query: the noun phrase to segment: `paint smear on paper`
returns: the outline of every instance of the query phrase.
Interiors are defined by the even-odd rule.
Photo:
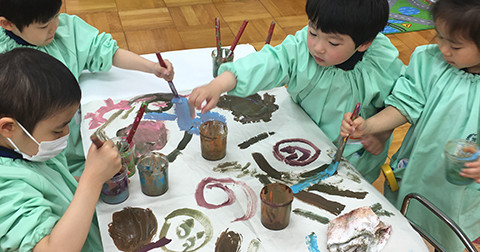
[[[177,252],[184,251],[191,252],[199,250],[201,248],[211,240],[213,236],[213,228],[211,223],[207,216],[198,210],[186,208],[181,208],[174,211],[166,216],[164,224],[160,232],[159,237],[166,237],[168,233],[172,233],[172,237],[176,235],[176,237],[171,239],[176,243],[171,243],[166,247],[161,248],[165,251],[172,252]],[[172,232],[170,228],[174,222],[178,225],[172,227]],[[176,248],[171,248],[176,246]]]
[[[186,131],[184,132],[184,136],[180,142],[177,146],[175,150],[174,150],[169,154],[167,156],[168,161],[171,162],[175,161],[176,157],[180,154],[182,150],[184,150],[187,145],[191,140],[192,138],[192,134],[191,134]]]
[[[321,196],[316,194],[304,191],[301,191],[296,194],[294,194],[295,197],[304,202],[325,210],[337,216],[342,212],[345,207],[346,206],[338,202],[328,200]]]
[[[385,216],[390,217],[394,215],[392,212],[386,211],[388,210],[383,209],[383,207],[380,203],[376,203],[370,206],[370,207],[374,213],[378,216]]]
[[[215,209],[233,204],[236,200],[235,193],[225,184],[230,184],[234,186],[240,186],[242,189],[247,199],[247,204],[246,211],[245,215],[234,220],[231,222],[239,221],[243,221],[248,220],[254,216],[256,211],[257,205],[257,196],[255,192],[245,183],[241,181],[236,181],[230,178],[223,178],[219,179],[208,177],[202,180],[198,185],[195,194],[195,198],[199,206],[204,207],[208,209]],[[224,202],[217,205],[213,204],[207,203],[204,195],[205,188],[210,189],[214,188],[218,188],[222,190],[227,194],[228,198]]]
[[[254,175],[255,171],[251,172],[247,169],[250,167],[251,163],[249,162],[244,166],[243,166],[236,161],[231,161],[233,162],[227,162],[221,163],[215,167],[214,166],[213,171],[222,173],[231,172],[241,172],[235,177],[239,178],[247,175],[252,174]]]
[[[153,242],[148,244],[136,251],[137,252],[145,252],[149,251],[153,249],[162,247],[170,243],[171,241],[172,240],[165,237],[164,237],[160,239],[156,242]]]
[[[359,176],[353,173],[349,172],[347,172],[346,177],[351,180],[357,183],[361,183],[361,180]]]
[[[317,237],[315,233],[313,231],[311,234],[305,237],[307,246],[309,252],[320,252],[319,248],[318,247],[317,241]]]
[[[247,247],[247,252],[257,252],[260,246],[260,240],[258,239],[252,239],[249,244],[248,249]]]
[[[265,139],[270,136],[275,134],[275,132],[264,132],[245,141],[239,144],[238,145],[240,149],[245,149],[258,142]]]
[[[297,208],[293,210],[293,213],[298,214],[296,215],[302,216],[311,220],[313,220],[319,222],[323,224],[327,224],[329,223],[329,219],[327,218],[314,213],[313,212],[298,208]]]
[[[137,158],[144,154],[148,153],[155,150],[160,150],[164,148],[168,141],[168,131],[165,125],[162,121],[156,121],[142,120],[139,124],[136,133],[133,138],[133,142],[135,143],[135,155]],[[122,137],[126,137],[132,125],[130,125],[117,131],[116,135]]]
[[[342,190],[337,187],[333,185],[321,183],[322,184],[317,184],[313,185],[308,188],[308,191],[316,191],[326,193],[331,195],[335,195],[359,199],[364,199],[368,193],[369,192],[356,192],[349,190]]]
[[[266,93],[265,93],[262,98],[259,94],[255,94],[244,98],[235,96],[225,95],[221,96],[217,104],[217,107],[227,110],[231,111],[234,116],[234,120],[242,123],[242,124],[259,122],[263,120],[265,122],[271,121],[271,118],[274,111],[278,110],[279,106],[275,104],[275,97]]]
[[[113,110],[126,110],[131,109],[131,106],[128,101],[124,100],[121,101],[115,104],[111,98],[108,99],[104,101],[106,105],[99,108],[96,112],[92,113],[87,113],[84,118],[84,120],[92,119],[89,123],[89,129],[94,129],[98,127],[107,122],[107,119],[103,117],[107,113]]]
[[[242,236],[239,234],[233,231],[228,231],[228,227],[224,232],[223,231],[217,239],[217,240],[215,244],[215,252],[236,252],[240,251],[241,244],[242,240]]]
[[[305,166],[311,163],[316,160],[319,156],[321,152],[319,148],[309,141],[305,139],[297,138],[292,139],[287,139],[277,142],[273,148],[273,154],[277,160],[281,161],[289,165],[294,166]],[[315,152],[311,156],[311,151],[305,148],[301,147],[298,143],[309,146]],[[293,145],[288,145],[283,147],[279,147],[287,143],[294,143],[297,142],[297,144]],[[286,152],[286,155],[282,154]]]

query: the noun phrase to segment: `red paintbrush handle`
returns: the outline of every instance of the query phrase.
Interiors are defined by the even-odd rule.
[[[167,67],[162,57],[159,52],[154,53],[156,54],[158,60],[160,65],[164,68],[168,68]]]
[[[217,57],[221,57],[221,45],[220,28],[220,21],[218,17],[216,17],[215,20],[215,24],[216,38],[217,56]]]
[[[133,137],[140,122],[143,116],[145,109],[147,105],[145,102],[143,102],[137,114],[134,122],[127,136],[126,141],[130,144],[132,143]]]
[[[248,20],[244,20],[242,26],[241,26],[239,31],[236,36],[233,43],[230,48],[230,50],[229,57],[231,53],[232,54],[242,35],[244,31],[247,24],[248,24]]]
[[[270,26],[269,30],[265,44],[270,44],[270,43],[273,33],[275,25],[275,23],[273,20]]]

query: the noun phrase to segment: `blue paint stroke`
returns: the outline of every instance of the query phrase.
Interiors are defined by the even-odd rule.
[[[311,252],[320,252],[319,248],[318,247],[317,241],[317,237],[315,233],[313,231],[311,234],[305,237],[307,246],[308,246],[308,251]]]
[[[144,115],[144,119],[148,119],[158,121],[173,121],[177,118],[176,115],[166,113],[150,112],[151,113],[147,113]]]
[[[190,130],[193,125],[193,121],[190,114],[190,110],[189,106],[188,101],[185,97],[174,97],[171,102],[175,104],[175,108],[174,110],[177,117],[177,123],[181,131],[186,131]]]
[[[306,179],[300,181],[296,184],[291,186],[290,187],[293,193],[295,194],[303,190],[304,189],[309,187],[315,184],[317,184],[322,180],[327,178],[333,175],[337,169],[338,163],[340,162],[335,162],[335,164],[333,164],[333,160],[332,162],[328,167],[328,168],[323,171],[319,172],[316,174]]]

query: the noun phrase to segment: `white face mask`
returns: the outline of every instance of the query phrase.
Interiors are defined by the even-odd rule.
[[[23,158],[32,161],[42,162],[50,159],[56,156],[62,152],[66,147],[69,134],[55,140],[51,141],[43,141],[39,143],[17,120],[18,124],[27,135],[39,146],[37,154],[31,156],[20,151],[20,150],[9,137],[7,139],[13,146],[18,153],[22,154]]]

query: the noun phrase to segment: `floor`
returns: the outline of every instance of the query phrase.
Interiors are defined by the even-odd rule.
[[[117,41],[120,47],[140,54],[205,47],[214,47],[216,43],[215,39],[214,18],[219,17],[220,21],[222,46],[227,46],[231,45],[243,21],[248,18],[249,23],[239,42],[241,44],[252,44],[258,51],[264,45],[271,22],[275,21],[276,25],[270,45],[278,45],[288,34],[292,34],[307,24],[307,19],[304,8],[306,0],[63,0],[62,12],[77,15],[103,32],[110,33]],[[411,54],[417,46],[434,42],[435,30],[425,30],[412,32],[388,35],[393,44],[398,48],[401,60],[407,65]],[[389,152],[389,158],[398,149],[410,125],[406,124],[394,130],[394,139]],[[379,175],[379,179],[373,185],[383,193],[383,177]]]

